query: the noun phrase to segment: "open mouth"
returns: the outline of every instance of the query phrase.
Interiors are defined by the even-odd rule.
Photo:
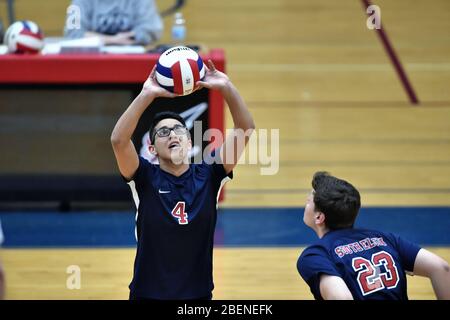
[[[176,141],[172,142],[169,144],[169,149],[173,149],[181,147],[180,143]]]

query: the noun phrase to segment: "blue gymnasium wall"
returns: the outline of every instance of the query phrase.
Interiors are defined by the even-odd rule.
[[[28,247],[135,247],[134,230],[135,213],[130,211],[120,212],[71,212],[67,213],[53,212],[4,212],[0,213],[5,239],[3,246],[7,248]],[[315,234],[302,223],[303,208],[254,208],[250,209],[220,209],[215,236],[216,246],[228,246],[235,247],[244,246],[267,247],[277,247],[304,246],[315,240]],[[356,225],[362,227],[379,229],[396,233],[411,241],[428,246],[445,246],[450,245],[450,207],[373,207],[361,209]]]

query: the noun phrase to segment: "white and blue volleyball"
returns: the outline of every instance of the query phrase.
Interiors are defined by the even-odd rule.
[[[169,49],[162,53],[158,60],[156,68],[156,79],[159,85],[171,92],[181,95],[188,95],[194,91],[196,82],[203,79],[205,75],[205,68],[202,60],[196,51],[184,46],[177,46]]]
[[[44,37],[42,32],[38,25],[31,21],[26,20],[22,21],[17,21],[10,25],[5,34],[4,38],[4,42],[8,49],[8,53],[39,53],[44,46]]]

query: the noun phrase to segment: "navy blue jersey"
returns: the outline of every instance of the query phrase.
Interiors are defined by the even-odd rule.
[[[130,285],[130,296],[139,298],[160,299],[196,299],[210,296],[214,286],[212,272],[213,244],[217,213],[217,202],[218,194],[223,183],[232,178],[232,173],[227,175],[222,164],[191,164],[188,170],[179,177],[174,176],[160,169],[159,165],[151,164],[146,160],[139,156],[139,166],[133,178],[129,183],[132,190],[134,200],[137,208],[136,227],[137,251],[135,260],[133,280]]]
[[[322,300],[319,287],[321,274],[334,275],[342,278],[356,300],[374,299],[393,300],[408,300],[407,291],[406,272],[413,272],[415,260],[420,247],[393,234],[373,230],[348,228],[328,232],[318,241],[304,250],[298,260],[297,269],[310,288],[316,300]]]

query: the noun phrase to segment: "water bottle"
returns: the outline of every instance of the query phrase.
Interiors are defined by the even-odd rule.
[[[180,45],[184,45],[185,40],[186,36],[186,31],[185,20],[181,12],[177,12],[174,16],[174,20],[172,28],[172,39],[173,45],[179,46]]]

